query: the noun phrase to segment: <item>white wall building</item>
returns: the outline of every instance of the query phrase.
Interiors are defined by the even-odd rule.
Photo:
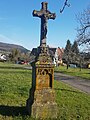
[[[0,53],[0,60],[6,61],[6,55]]]

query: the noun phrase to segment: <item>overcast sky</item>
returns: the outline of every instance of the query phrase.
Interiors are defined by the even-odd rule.
[[[41,9],[41,2],[43,2],[43,0],[0,0],[0,42],[2,42],[21,45],[30,50],[34,47],[35,47],[39,46],[40,42],[40,18],[34,17],[33,18],[32,13],[34,9],[39,10]],[[67,39],[69,39],[73,44],[73,42],[76,38],[76,29],[78,25],[76,17],[77,13],[78,14],[88,7],[90,4],[90,0],[68,0],[68,3],[70,3],[70,7],[66,7],[63,13],[61,14],[60,15],[60,10],[63,6],[64,2],[64,0],[44,0],[48,2],[48,10],[56,13],[56,19],[54,20],[49,20],[48,22],[48,26],[47,43],[52,47],[65,47]]]

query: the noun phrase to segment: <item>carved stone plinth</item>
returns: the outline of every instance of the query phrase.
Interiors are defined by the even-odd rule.
[[[35,90],[34,95],[33,103],[32,106],[32,110],[30,106],[31,99],[28,99],[28,103],[29,103],[28,109],[31,110],[28,112],[31,112],[31,116],[35,118],[43,118],[41,119],[50,118],[57,118],[57,105],[55,101],[55,94],[54,90],[50,88],[46,89],[45,88],[43,89]]]

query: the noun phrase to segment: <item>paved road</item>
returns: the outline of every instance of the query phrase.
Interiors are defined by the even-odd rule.
[[[54,74],[56,80],[59,80],[72,86],[80,90],[89,94],[90,94],[90,80],[82,79],[78,77],[74,77],[69,75],[67,75],[60,73],[55,72],[55,76]]]

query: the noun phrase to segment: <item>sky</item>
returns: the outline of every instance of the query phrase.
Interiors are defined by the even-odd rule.
[[[34,9],[39,11],[41,8],[41,2],[43,2],[44,0],[4,0],[0,0],[0,42],[15,44],[21,45],[26,48],[30,50],[32,50],[32,48],[36,48],[37,47],[40,45],[40,26],[41,22],[40,18],[34,17],[33,17],[32,13]],[[66,41],[69,39],[71,41],[72,45],[73,43],[76,38],[77,31],[76,30],[79,24],[78,24],[76,16],[77,15],[80,13],[90,5],[90,0],[68,0],[68,2],[70,5],[70,7],[66,7],[62,14],[60,13],[60,9],[62,9],[65,0],[45,0],[46,2],[48,2],[48,10],[53,13],[56,13],[56,19],[54,20],[48,20],[48,26],[47,41],[47,45],[51,46],[52,47],[57,47],[64,48],[66,45]]]

